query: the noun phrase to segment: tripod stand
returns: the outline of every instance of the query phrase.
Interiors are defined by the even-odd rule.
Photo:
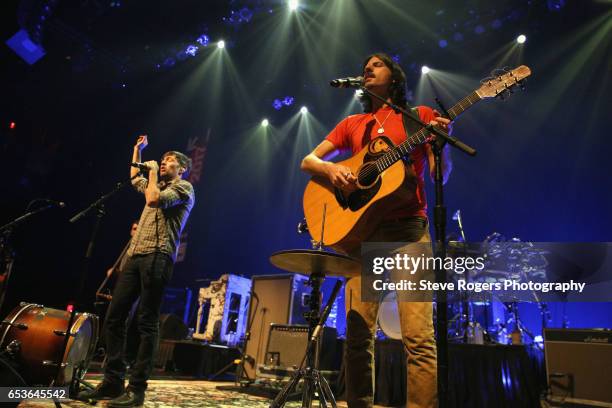
[[[320,335],[324,324],[328,317],[335,299],[339,290],[342,285],[342,281],[337,281],[330,297],[323,311],[320,316],[318,315],[320,303],[320,286],[321,282],[324,278],[324,274],[320,273],[313,273],[310,278],[310,283],[312,288],[311,292],[309,318],[309,341],[306,352],[299,367],[293,373],[290,381],[279,393],[270,405],[270,408],[280,408],[284,406],[292,392],[300,381],[303,380],[302,403],[302,408],[310,408],[312,405],[313,397],[317,395],[320,403],[320,407],[327,407],[327,402],[334,408],[337,406],[333,394],[327,381],[318,369],[318,347]]]

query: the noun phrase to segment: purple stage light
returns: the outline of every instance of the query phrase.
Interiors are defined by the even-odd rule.
[[[565,0],[547,0],[547,8],[551,11],[558,11],[562,9],[565,5]]]
[[[243,22],[249,22],[251,19],[253,15],[253,13],[248,7],[244,7],[239,11],[240,19]]]
[[[195,56],[198,50],[198,47],[194,45],[190,45],[186,48],[185,53],[186,54],[192,56],[192,57]]]
[[[203,46],[207,46],[209,44],[210,40],[210,38],[205,34],[202,35],[196,39],[196,42]]]

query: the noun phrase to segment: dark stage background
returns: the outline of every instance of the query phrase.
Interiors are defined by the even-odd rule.
[[[296,225],[302,218],[301,195],[308,178],[298,170],[300,161],[345,114],[360,111],[351,91],[331,89],[327,83],[331,78],[358,74],[365,55],[381,50],[395,56],[407,72],[413,104],[434,105],[433,97],[438,94],[449,106],[479,86],[479,81],[497,67],[527,64],[533,71],[526,90],[505,101],[484,100],[457,120],[454,133],[479,150],[474,159],[453,151],[454,169],[445,191],[449,214],[461,208],[468,240],[480,241],[493,232],[532,241],[611,241],[612,165],[609,138],[611,50],[611,3],[603,1],[303,1],[300,9],[292,14],[280,1],[58,1],[32,1],[2,2],[0,33],[3,41],[40,17],[40,8],[51,3],[50,15],[42,24],[42,43],[48,54],[30,67],[5,45],[0,46],[1,73],[0,78],[0,148],[4,179],[0,201],[0,224],[19,216],[31,199],[42,197],[65,201],[66,209],[48,211],[15,231],[13,242],[18,256],[3,316],[21,300],[63,308],[73,295],[93,221],[91,217],[73,225],[66,220],[127,176],[132,147],[138,134],[147,133],[151,142],[144,159],[158,159],[165,150],[185,150],[190,139],[209,137],[200,180],[195,186],[197,202],[190,220],[185,260],[176,266],[171,287],[198,286],[196,279],[215,278],[224,273],[251,275],[280,272],[269,265],[268,256],[276,250],[309,247],[308,237],[296,235]],[[110,200],[96,246],[85,298],[89,308],[95,289],[128,238],[130,222],[139,216],[144,200],[130,189]],[[565,307],[571,327],[612,327],[610,304],[576,304]],[[293,103],[276,111],[273,100],[292,95]],[[528,322],[538,332],[539,319],[535,305]],[[527,34],[527,42],[519,47],[514,40],[519,33]],[[427,78],[420,75],[424,63],[434,69]],[[199,46],[194,56],[184,54],[189,44]],[[205,47],[195,39],[207,34],[211,42]],[[264,116],[271,122],[266,130],[259,126]],[[219,38],[227,42],[224,50],[215,48]],[[298,113],[302,105],[308,106],[308,115]]]

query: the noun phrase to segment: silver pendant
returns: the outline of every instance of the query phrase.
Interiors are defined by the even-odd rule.
[[[384,132],[384,128],[382,127],[380,127],[377,131],[378,134],[383,134]]]

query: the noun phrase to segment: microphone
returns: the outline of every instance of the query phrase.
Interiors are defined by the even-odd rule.
[[[149,171],[150,169],[148,166],[142,163],[137,162],[133,162],[132,161],[131,166],[137,168],[141,171]]]
[[[360,76],[355,77],[348,77],[335,79],[329,82],[331,86],[337,88],[360,88],[363,84],[364,77]]]

